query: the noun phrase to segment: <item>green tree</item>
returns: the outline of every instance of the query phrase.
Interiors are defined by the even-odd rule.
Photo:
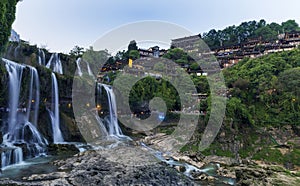
[[[229,99],[228,104],[227,102],[226,113],[226,117],[231,118],[234,120],[238,120],[240,122],[238,123],[247,124],[253,124],[252,116],[250,114],[247,107],[242,102],[239,98],[234,98],[236,97]]]
[[[299,30],[299,27],[298,22],[297,24],[295,20],[289,20],[285,22],[284,22],[281,24],[284,31],[284,32],[288,32],[297,31]]]
[[[216,31],[214,28],[207,33],[203,33],[203,39],[209,47],[213,50],[218,48],[221,46],[229,46],[238,44],[246,41],[249,39],[253,39],[262,37],[263,39],[268,41],[277,39],[277,36],[279,33],[295,31],[300,31],[298,24],[293,20],[289,20],[284,22],[280,25],[276,23],[267,24],[263,19],[258,22],[254,21],[244,22],[237,26],[231,26],[224,28],[226,29]]]
[[[140,55],[138,50],[130,50],[129,53],[129,58],[133,59],[131,60],[135,60],[141,57],[140,56]]]
[[[3,51],[10,35],[11,31],[11,26],[13,22],[15,19],[16,5],[18,1],[19,0],[1,0],[0,3],[0,44],[0,52],[4,52]]]
[[[138,50],[137,44],[135,40],[134,40],[130,41],[130,42],[128,46],[128,51],[130,52],[132,50]]]
[[[300,96],[300,67],[298,67],[294,68],[288,69],[283,72],[279,75],[278,81],[280,90],[286,92],[288,92],[296,96]]]
[[[76,57],[76,58],[81,57],[82,57],[82,56],[84,52],[84,48],[82,47],[80,47],[76,45],[69,53],[70,55]]]
[[[268,26],[264,26],[259,28],[253,33],[257,36],[263,37],[262,38],[263,40],[268,41],[273,41],[277,39],[278,32],[277,32],[274,30],[270,28],[272,27]]]
[[[173,49],[169,49],[168,51],[163,57],[171,60],[175,62],[180,65],[189,64],[194,61],[186,52],[179,48],[175,48]]]
[[[94,74],[98,74],[101,66],[102,68],[106,62],[107,63],[110,58],[110,55],[107,50],[104,50],[96,51],[92,48],[94,47],[91,47],[85,51],[82,57],[82,59],[88,62],[89,63]]]
[[[191,70],[199,70],[200,68],[199,64],[195,62],[191,64],[190,67]]]
[[[224,76],[230,91],[228,95],[232,98],[238,98],[243,105],[247,108],[249,108],[249,113],[251,117],[249,120],[250,121],[254,118],[256,124],[264,125],[266,124],[282,124],[286,123],[295,124],[299,123],[300,114],[298,114],[300,110],[299,104],[300,102],[299,96],[300,78],[300,50],[296,49],[295,50],[276,53],[253,59],[245,59],[241,61],[236,65],[223,71]],[[235,103],[239,103],[236,100]]]
[[[283,31],[281,25],[280,25],[276,23],[272,22],[269,26],[272,30],[278,33],[282,33]]]

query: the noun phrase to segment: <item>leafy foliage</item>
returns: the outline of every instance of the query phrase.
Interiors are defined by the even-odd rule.
[[[98,74],[100,68],[107,62],[109,62],[110,56],[106,50],[95,51],[93,48],[94,47],[91,47],[85,51],[82,56],[83,60],[87,61],[89,63],[94,74]]]
[[[179,48],[175,48],[173,49],[169,49],[168,51],[163,57],[171,60],[175,62],[179,65],[183,66],[184,65],[189,65],[194,61],[186,52]]]
[[[69,54],[72,56],[77,57],[75,58],[81,57],[82,57],[82,56],[84,52],[84,48],[82,47],[80,47],[76,45],[70,52]]]
[[[276,23],[267,24],[265,20],[261,20],[258,22],[254,21],[244,22],[237,26],[230,26],[222,30],[217,30],[213,29],[208,32],[203,34],[203,39],[208,45],[211,49],[215,49],[223,46],[227,46],[236,45],[246,41],[250,39],[261,38],[262,40],[269,41],[276,40],[279,33],[298,31],[300,30],[299,25],[293,20],[289,20],[284,22],[280,25]]]
[[[227,117],[233,117],[239,120],[245,120],[247,118],[248,122],[254,120],[257,125],[272,125],[295,124],[299,125],[299,112],[300,110],[299,103],[300,68],[300,50],[296,49],[294,50],[271,54],[266,56],[254,59],[245,59],[233,67],[223,71],[230,91],[229,96],[231,97],[227,106]]]
[[[15,19],[16,3],[17,5],[18,0],[1,0],[0,5],[0,45],[0,52],[4,52],[3,51],[10,35],[11,31],[11,26],[13,22]]]

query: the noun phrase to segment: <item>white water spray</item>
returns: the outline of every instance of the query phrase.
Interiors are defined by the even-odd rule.
[[[53,72],[56,72],[60,74],[63,74],[63,70],[61,61],[59,56],[58,53],[53,53],[50,58],[50,59],[47,64],[46,66],[47,68],[52,69]]]
[[[49,114],[51,119],[52,128],[53,138],[53,142],[55,143],[59,143],[64,142],[64,139],[61,132],[60,128],[59,109],[59,103],[58,86],[57,79],[54,73],[52,73],[52,99],[51,110],[48,109]]]
[[[18,64],[8,60],[2,59],[4,61],[6,69],[8,73],[9,79],[9,92],[8,111],[9,111],[7,123],[3,127],[3,141],[1,145],[2,150],[1,155],[2,168],[10,165],[15,164],[22,162],[24,158],[34,157],[39,156],[45,153],[47,141],[41,135],[37,129],[37,124],[39,101],[39,85],[38,74],[35,68]],[[21,93],[24,95],[24,92],[21,92],[23,74],[24,70],[29,70],[30,74],[30,80],[28,86],[28,95],[27,102],[20,103]],[[23,154],[23,150],[25,150],[27,154]]]
[[[81,78],[82,74],[82,71],[80,65],[80,64],[82,60],[81,58],[78,58],[76,61],[78,72],[78,74]]]

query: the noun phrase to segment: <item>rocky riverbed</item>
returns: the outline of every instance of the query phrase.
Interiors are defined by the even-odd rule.
[[[295,171],[289,171],[278,165],[263,162],[243,159],[240,163],[231,158],[214,156],[204,156],[200,153],[176,153],[164,155],[164,159],[173,159],[178,162],[187,163],[199,169],[206,169],[209,167],[213,173],[192,171],[189,176],[184,175],[186,168],[180,165],[172,166],[160,160],[151,153],[148,149],[140,146],[138,142],[134,144],[120,144],[116,147],[108,149],[89,150],[75,155],[66,159],[56,160],[48,164],[58,167],[53,172],[42,174],[35,174],[16,179],[0,178],[0,185],[227,185],[226,180],[235,180],[235,185],[294,185],[296,186],[300,184],[299,172]],[[157,138],[145,139],[152,148],[157,147]]]
[[[215,175],[211,180],[211,177],[205,174],[197,173],[191,174],[194,180],[207,180],[212,181],[223,177],[227,178],[231,178],[235,180],[235,185],[271,185],[277,185],[296,186],[300,186],[300,168],[295,166],[293,170],[288,170],[282,165],[275,163],[260,161],[256,161],[248,158],[244,159],[239,158],[238,160],[234,158],[213,155],[205,156],[199,152],[176,152],[168,155],[171,158],[177,161],[187,162],[189,164],[201,169],[212,163],[215,165],[219,165],[215,168],[216,172]],[[141,140],[144,143],[153,148],[159,149],[163,149],[163,143],[160,143],[165,139],[166,135],[164,134],[155,134],[147,137]]]
[[[132,146],[120,146],[113,149],[85,151],[65,160],[58,160],[51,163],[58,166],[58,171],[47,174],[35,174],[28,177],[24,177],[19,181],[2,178],[0,184],[5,185],[195,185],[196,183],[192,180],[174,169],[162,163],[158,162],[158,160],[140,147]]]

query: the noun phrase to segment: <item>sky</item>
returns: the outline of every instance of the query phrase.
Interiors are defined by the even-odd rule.
[[[269,23],[274,22],[281,23],[286,20],[293,19],[300,24],[300,1],[298,0],[239,0],[228,0],[224,1],[220,0],[165,0],[159,1],[149,0],[24,0],[18,3],[17,8],[16,19],[13,25],[13,29],[19,33],[22,39],[39,46],[45,47],[52,52],[60,52],[67,53],[76,45],[86,48],[93,45],[97,40],[113,30],[121,26],[135,22],[156,20],[175,24],[188,30],[193,34],[197,34],[207,32],[212,29],[222,29],[232,25],[239,25],[241,22],[264,19]],[[155,35],[155,29],[144,29],[150,35]]]

